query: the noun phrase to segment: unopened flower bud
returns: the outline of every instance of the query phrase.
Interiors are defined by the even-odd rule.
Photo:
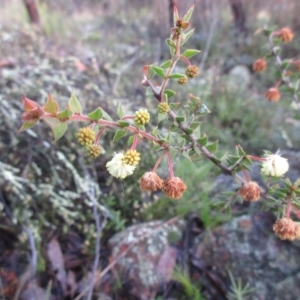
[[[147,110],[141,109],[139,111],[135,112],[134,118],[134,122],[138,125],[143,125],[147,124],[150,120],[150,115]]]
[[[276,102],[280,100],[280,93],[278,89],[274,87],[275,88],[271,88],[265,93],[265,97],[268,101],[272,102]]]
[[[187,67],[185,72],[188,78],[193,78],[199,75],[199,69],[198,67],[194,65],[191,65]]]
[[[284,28],[283,28],[279,31],[277,35],[282,41],[286,43],[291,41],[293,39],[294,35],[294,34],[290,28],[286,27]]]
[[[128,165],[135,166],[139,163],[140,159],[140,153],[139,153],[134,149],[130,149],[129,151],[128,149],[124,156],[124,163]]]
[[[262,164],[262,166],[261,171],[264,175],[269,176],[279,177],[283,175],[288,171],[289,167],[289,165],[287,159],[280,156],[281,155],[275,154],[271,154],[266,156],[265,155],[265,160]]]
[[[253,71],[256,72],[260,72],[264,71],[267,67],[267,63],[265,59],[263,58],[256,60],[253,64]]]
[[[88,127],[83,127],[85,128],[81,128],[76,135],[79,144],[86,146],[93,144],[95,139],[95,133],[92,129]]]
[[[171,177],[164,182],[162,189],[164,193],[168,196],[173,199],[179,199],[187,188],[186,184],[179,178],[177,177]]]
[[[88,146],[87,147],[87,152],[89,155],[89,156],[93,158],[97,158],[101,153],[101,146],[93,144]]]
[[[250,182],[247,182],[240,188],[238,192],[243,199],[247,201],[254,202],[258,200],[259,200],[260,196],[261,190],[259,186],[256,182],[252,181],[248,181]]]
[[[162,102],[158,104],[158,112],[162,114],[167,114],[169,112],[170,108],[167,102]]]
[[[145,191],[149,191],[152,192],[162,188],[163,182],[163,180],[154,172],[147,172],[140,178],[139,182],[141,189]]]
[[[277,220],[275,224],[273,225],[273,229],[275,233],[280,239],[285,240],[289,240],[291,241],[298,237],[300,233],[300,229],[298,225],[291,219],[289,218],[284,218]]]
[[[186,76],[179,78],[177,81],[178,84],[181,85],[185,85],[188,81],[188,77]]]

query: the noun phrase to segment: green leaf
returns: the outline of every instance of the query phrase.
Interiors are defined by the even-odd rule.
[[[282,68],[285,69],[289,66],[290,62],[286,60],[287,61],[283,61],[281,65]]]
[[[123,128],[127,127],[131,124],[129,122],[125,121],[118,121],[118,124]]]
[[[176,94],[176,92],[172,90],[168,89],[167,89],[163,92],[167,95],[168,99],[169,99]]]
[[[184,157],[190,161],[191,163],[191,159],[189,153],[187,151],[183,151],[182,153],[183,157]]]
[[[18,133],[22,132],[34,126],[38,121],[39,120],[30,120],[32,121],[27,121],[23,123],[23,124],[19,130]]]
[[[187,49],[187,51],[186,49],[182,55],[187,58],[190,58],[201,52],[200,50],[192,49]]]
[[[207,144],[206,146],[207,150],[211,152],[212,153],[216,152],[218,147],[218,140],[212,143]]]
[[[178,73],[175,73],[171,75],[170,78],[175,79],[177,79],[185,77],[186,75]]]
[[[191,7],[184,16],[183,15],[182,21],[186,22],[190,20],[191,17],[194,10],[195,5],[194,3]]]
[[[80,114],[82,111],[82,107],[79,101],[75,95],[73,92],[68,102],[68,108],[74,112],[75,113],[76,113]]]
[[[201,144],[199,145],[205,146],[206,146],[206,145],[208,141],[208,137],[206,135],[204,136],[203,137],[198,139],[198,142]]]
[[[71,110],[67,108],[65,109],[59,113],[57,114],[57,118],[60,119],[69,119],[69,117],[73,115],[73,111],[71,111]]]
[[[56,117],[43,117],[43,121],[45,121],[51,128],[59,124],[60,122],[60,120]]]
[[[116,141],[124,136],[127,132],[125,129],[118,129],[115,134],[113,140],[114,141]]]
[[[159,123],[164,120],[168,118],[168,116],[169,115],[165,114],[158,113],[158,123]]]
[[[207,107],[205,104],[201,104],[201,105],[198,110],[198,114],[202,115],[200,116],[205,115],[211,113],[211,112]]]
[[[67,129],[68,125],[68,123],[66,122],[60,122],[59,124],[52,128],[53,133],[55,138],[55,141],[59,140],[65,133]]]
[[[191,128],[186,128],[186,132],[189,134],[192,134],[193,133],[193,129]]]
[[[177,116],[176,119],[177,122],[180,123],[184,121],[185,119],[185,117],[183,116]]]
[[[102,118],[106,120],[112,121],[112,119],[108,113],[101,108],[102,114],[103,115]]]
[[[156,126],[153,130],[152,132],[153,136],[158,137],[158,127]]]
[[[118,104],[117,114],[120,119],[124,116],[123,109],[121,103]]]
[[[190,126],[193,130],[197,129],[201,124],[201,122],[193,122]]]
[[[134,136],[133,135],[129,137],[128,140],[127,145],[130,146],[132,145],[134,140]]]
[[[183,46],[189,39],[192,35],[194,31],[194,29],[192,29],[189,31],[185,34],[184,35],[184,39],[182,43],[181,41],[181,46]]]
[[[56,100],[49,94],[46,102],[44,106],[44,111],[48,113],[51,113],[56,114],[58,112],[59,108],[59,106]]]
[[[167,69],[171,67],[171,60],[169,60],[165,62],[160,65],[161,68],[163,69]]]
[[[173,57],[173,55],[175,51],[175,47],[174,49],[175,45],[174,43],[169,37],[167,40],[166,38],[166,43],[169,47],[170,53]]]
[[[88,117],[93,120],[96,121],[97,121],[102,118],[103,114],[102,109],[99,107],[92,112],[88,114]]]
[[[152,65],[151,67],[156,73],[156,75],[157,73],[160,77],[165,78],[165,74],[162,68],[155,66]]]

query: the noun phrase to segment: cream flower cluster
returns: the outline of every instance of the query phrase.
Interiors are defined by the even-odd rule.
[[[261,172],[265,175],[270,176],[279,177],[283,175],[288,171],[289,167],[288,161],[284,158],[277,154],[270,154],[265,157],[266,160],[262,163],[262,165]]]
[[[123,179],[130,175],[132,175],[136,167],[125,163],[124,161],[124,157],[125,157],[123,153],[117,153],[115,152],[113,157],[111,161],[109,161],[106,165],[108,172],[114,177]]]

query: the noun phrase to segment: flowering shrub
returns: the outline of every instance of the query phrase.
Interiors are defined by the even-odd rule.
[[[190,59],[201,51],[193,49],[184,49],[184,45],[193,34],[194,29],[190,29],[189,21],[192,15],[194,6],[181,18],[175,6],[174,8],[174,26],[171,30],[171,35],[166,42],[169,47],[171,58],[158,66],[154,64],[144,66],[142,83],[147,89],[147,95],[157,102],[158,120],[164,125],[159,128],[149,128],[150,114],[146,109],[140,109],[132,115],[126,115],[120,104],[117,110],[118,120],[114,120],[100,107],[84,115],[81,104],[73,93],[66,108],[60,109],[57,101],[50,94],[44,106],[25,97],[23,99],[25,112],[22,117],[24,123],[19,132],[32,127],[41,119],[50,125],[56,141],[64,135],[70,122],[75,121],[88,124],[79,130],[76,137],[79,144],[85,148],[89,156],[95,158],[103,152],[98,140],[110,129],[116,130],[113,141],[117,141],[129,134],[128,143],[129,147],[114,153],[112,159],[106,164],[107,170],[112,176],[122,179],[132,175],[145,153],[139,154],[138,145],[145,141],[152,142],[154,151],[158,152],[158,158],[152,170],[145,173],[139,181],[141,189],[147,191],[154,191],[161,190],[172,199],[180,199],[187,188],[184,179],[176,176],[173,169],[173,157],[180,155],[191,163],[204,157],[212,162],[223,174],[232,175],[241,186],[237,191],[226,193],[226,205],[233,203],[239,195],[243,200],[252,202],[262,200],[266,209],[277,211],[283,218],[274,224],[274,231],[280,238],[292,240],[299,236],[299,226],[289,217],[292,211],[300,216],[299,210],[300,180],[293,183],[288,179],[282,178],[289,169],[288,161],[278,154],[267,152],[261,157],[249,155],[238,145],[234,153],[221,156],[216,155],[218,145],[218,141],[209,141],[208,137],[200,131],[200,125],[203,117],[211,112],[197,95],[189,94],[187,100],[182,100],[178,103],[173,102],[176,92],[167,88],[170,81],[175,79],[180,86],[185,84],[199,76],[200,72],[197,66],[191,64]],[[299,61],[281,61],[278,48],[281,44],[291,41],[294,35],[290,29],[284,28],[279,31],[264,31],[269,37],[271,53],[256,61],[253,66],[254,72],[261,72],[267,69],[267,58],[274,58],[279,68],[280,79],[277,84],[266,92],[265,96],[269,101],[276,102],[280,100],[279,86],[282,82],[293,95],[293,99],[299,108],[296,80],[287,72],[287,68],[294,63],[299,71]],[[248,172],[254,162],[261,163],[261,172],[266,183],[264,191],[256,182],[251,180]],[[156,173],[163,158],[167,159],[169,177],[164,180]],[[175,72],[176,64],[185,64],[186,68],[184,74]],[[161,82],[157,84],[153,77],[161,78]]]

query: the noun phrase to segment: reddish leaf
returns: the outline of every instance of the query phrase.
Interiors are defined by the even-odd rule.
[[[23,96],[22,97],[23,103],[25,112],[28,112],[40,106],[39,105],[38,103]]]
[[[37,107],[33,109],[28,112],[23,113],[22,118],[22,119],[24,122],[31,121],[36,121],[40,119],[44,114],[44,112],[42,108],[38,106],[39,107]]]

